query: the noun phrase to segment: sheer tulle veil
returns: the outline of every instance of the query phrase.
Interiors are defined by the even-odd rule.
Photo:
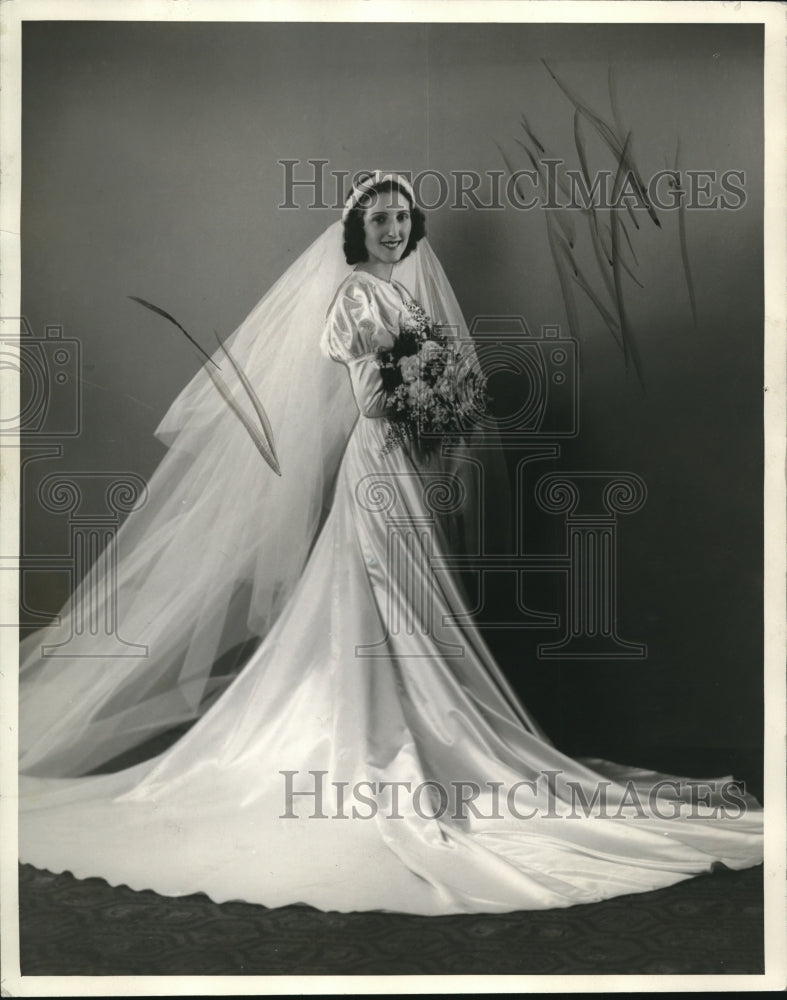
[[[339,285],[350,270],[343,253],[341,220],[325,230],[274,284],[226,342],[260,398],[271,420],[282,476],[277,477],[260,456],[244,427],[202,369],[174,401],[155,433],[169,449],[148,483],[148,502],[129,515],[114,540],[116,568],[113,580],[103,560],[96,563],[62,610],[59,624],[37,631],[22,642],[20,666],[20,766],[25,773],[58,776],[83,775],[167,729],[199,717],[235,676],[215,667],[266,634],[297,583],[330,501],[335,474],[358,413],[345,367],[330,360],[319,347],[325,316]],[[462,338],[468,335],[458,302],[426,238],[393,272],[435,320],[455,327]],[[148,650],[144,656],[106,655],[100,641],[88,632],[75,636],[72,623],[89,600],[94,615],[105,613],[111,593],[117,608],[117,635]],[[213,356],[236,399],[244,399],[243,390],[221,350]],[[68,656],[51,655],[68,641]]]

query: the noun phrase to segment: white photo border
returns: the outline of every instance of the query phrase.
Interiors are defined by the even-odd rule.
[[[538,23],[723,23],[764,25],[765,164],[764,238],[765,242],[764,416],[765,622],[765,973],[760,975],[436,976],[22,976],[19,967],[17,836],[17,637],[14,629],[0,627],[0,779],[3,794],[0,800],[0,912],[2,916],[2,993],[6,996],[192,995],[270,994],[571,992],[783,990],[787,985],[784,947],[787,907],[785,896],[785,813],[785,706],[786,536],[785,529],[785,330],[787,319],[787,221],[785,133],[787,114],[785,6],[770,2],[653,2],[573,0],[355,0],[50,0],[6,0],[0,8],[0,316],[20,316],[21,78],[21,30],[23,21],[47,20],[212,22],[253,21],[485,22]],[[17,551],[19,527],[18,443],[9,439],[0,454],[0,553]],[[3,369],[0,373],[0,419],[18,412],[19,388],[15,373]],[[0,606],[18,608],[17,574],[0,572]]]

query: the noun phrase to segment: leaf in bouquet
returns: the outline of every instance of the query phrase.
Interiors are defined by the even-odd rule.
[[[391,393],[402,384],[401,370],[397,367],[386,367],[381,370],[381,377],[385,391]]]

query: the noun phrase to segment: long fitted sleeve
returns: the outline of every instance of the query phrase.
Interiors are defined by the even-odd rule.
[[[386,399],[375,351],[377,347],[390,342],[397,333],[401,301],[398,308],[392,309],[388,303],[381,302],[379,288],[372,278],[352,276],[341,288],[328,314],[321,347],[334,360],[344,363],[348,369],[354,394],[360,411],[365,417],[380,418],[386,415]]]

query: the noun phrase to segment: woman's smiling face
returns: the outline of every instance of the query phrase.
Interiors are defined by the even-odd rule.
[[[369,206],[364,210],[363,219],[365,245],[370,263],[392,265],[399,261],[407,246],[412,228],[410,205],[406,197],[399,191],[395,189],[387,192],[378,192]]]

